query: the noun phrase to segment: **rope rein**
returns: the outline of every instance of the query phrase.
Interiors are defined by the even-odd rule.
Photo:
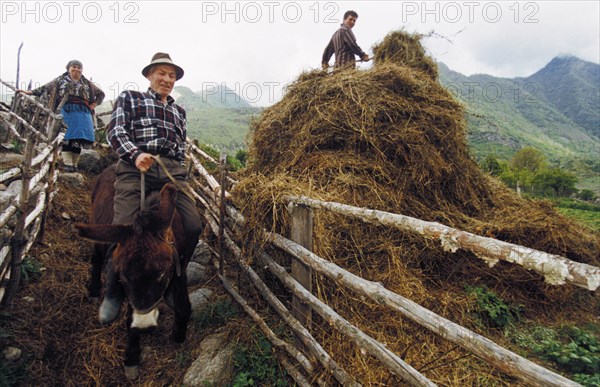
[[[151,157],[155,160],[165,173],[171,182],[175,185],[177,189],[185,194],[189,197],[195,202],[195,199],[191,193],[179,182],[170,174],[165,165],[158,155],[157,156],[151,155]],[[144,211],[146,207],[145,201],[146,199],[145,172],[141,172],[140,177],[140,200],[141,198],[140,206],[140,210]],[[175,272],[178,278],[181,276],[181,265],[178,254],[175,248],[173,241],[169,241],[173,250],[173,257],[175,268]]]
[[[159,155],[150,155],[158,164],[162,169],[165,173],[169,179],[176,187],[178,191],[182,192],[187,196],[195,203],[195,198],[189,191],[189,190],[173,177],[169,172],[163,161],[161,159]],[[140,210],[145,210],[146,189],[145,188],[145,172],[141,172],[140,184],[141,198],[140,206]]]

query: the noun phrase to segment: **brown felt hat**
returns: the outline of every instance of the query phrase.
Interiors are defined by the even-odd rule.
[[[173,66],[176,70],[176,81],[182,78],[184,74],[184,70],[173,62],[170,57],[168,53],[157,52],[159,53],[154,54],[151,60],[150,64],[143,68],[142,73],[144,77],[148,77],[147,76],[150,70],[153,66],[162,64],[169,65]]]

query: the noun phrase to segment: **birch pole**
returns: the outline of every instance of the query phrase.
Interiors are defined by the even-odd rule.
[[[425,221],[403,215],[357,207],[333,202],[327,202],[313,199],[303,196],[285,196],[284,198],[292,202],[306,205],[359,219],[372,224],[390,226],[401,230],[415,232],[429,238],[440,240],[442,246],[446,251],[455,252],[460,248],[471,252],[488,263],[491,268],[500,260],[506,261],[520,265],[529,270],[533,270],[544,276],[546,282],[553,285],[561,285],[567,282],[594,292],[600,285],[600,268],[583,263],[572,261],[562,256],[551,254],[491,238],[480,236],[443,225],[439,223]]]
[[[23,42],[22,41],[18,49],[17,58],[17,63],[15,88],[17,89],[21,88],[19,87],[20,77],[20,58],[21,50],[23,46]],[[17,98],[15,93],[15,97],[13,99],[11,109],[14,110],[16,106],[17,101],[16,103]]]
[[[390,350],[336,313],[332,308],[320,300],[309,292],[287,273],[284,268],[279,265],[272,259],[264,260],[264,262],[275,276],[291,290],[293,294],[312,307],[312,309],[316,312],[331,325],[350,339],[356,343],[358,347],[364,349],[374,357],[381,361],[388,369],[412,386],[436,386],[436,385]]]
[[[28,212],[29,205],[30,181],[30,167],[33,156],[34,147],[33,134],[29,134],[26,145],[24,159],[22,163],[22,189],[20,199],[19,212],[15,229],[11,242],[12,252],[11,273],[9,282],[7,286],[5,299],[3,301],[5,305],[9,305],[16,294],[20,281],[21,274],[22,252],[25,242],[24,235],[26,219]]]
[[[538,365],[500,346],[488,339],[434,313],[412,301],[401,296],[387,289],[383,285],[361,278],[318,256],[299,245],[275,233],[268,233],[267,240],[279,248],[291,254],[320,273],[329,277],[360,294],[370,298],[380,304],[387,305],[413,321],[446,339],[459,345],[503,371],[534,385],[563,387],[561,386],[578,386],[580,385],[560,375]]]

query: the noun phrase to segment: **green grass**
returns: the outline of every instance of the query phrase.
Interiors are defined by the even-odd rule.
[[[584,202],[568,198],[558,198],[560,199],[554,200],[557,210],[564,215],[580,222],[595,231],[600,232],[600,205],[592,203]]]
[[[237,150],[246,148],[246,139],[249,129],[251,119],[260,113],[261,109],[255,108],[243,108],[239,109],[231,108],[224,108],[204,107],[200,109],[188,112],[188,123],[187,128],[189,137],[219,149],[233,154]]]
[[[45,269],[42,263],[35,258],[30,256],[25,256],[21,264],[21,277],[24,281],[28,281],[32,279],[36,279],[40,277]]]
[[[211,327],[219,327],[226,324],[227,320],[240,314],[239,307],[228,299],[221,299],[207,305],[201,310],[192,315],[192,324],[198,332],[203,332]]]
[[[600,232],[600,213],[593,211],[583,210],[570,208],[566,208],[558,207],[558,211],[564,215],[576,220],[592,229],[597,232]]]

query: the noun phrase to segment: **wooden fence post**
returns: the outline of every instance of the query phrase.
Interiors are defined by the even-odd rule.
[[[225,225],[225,194],[226,170],[227,154],[222,152],[221,151],[220,158],[220,165],[221,179],[220,184],[219,211],[219,225],[218,238],[219,260],[219,274],[224,277],[224,260],[223,237]]]
[[[309,207],[295,204],[290,206],[291,218],[291,239],[302,246],[311,251],[313,250],[313,226],[312,209]],[[312,293],[312,269],[299,260],[294,258],[291,265],[292,275],[305,289]],[[295,296],[293,296],[292,303],[292,313],[306,328],[310,328],[312,317],[310,305],[305,304]]]
[[[5,297],[3,301],[5,305],[9,305],[15,296],[20,282],[21,272],[21,265],[23,258],[21,254],[25,244],[24,233],[26,218],[29,212],[29,184],[31,176],[31,166],[34,149],[34,141],[35,137],[33,133],[30,133],[27,139],[25,151],[25,156],[22,162],[22,179],[21,177],[22,186],[19,207],[15,229],[11,242],[12,246],[12,255],[10,279],[7,285]]]
[[[40,231],[38,235],[38,242],[44,242],[45,238],[46,227],[48,215],[51,211],[52,200],[51,202],[52,193],[56,190],[54,177],[57,172],[57,167],[60,147],[62,143],[57,142],[54,147],[52,154],[52,161],[50,165],[50,169],[48,173],[49,178],[48,181],[48,186],[46,190],[45,206],[45,210],[42,215],[41,219]],[[50,124],[45,127],[50,129]],[[52,121],[52,125],[54,125],[54,121]],[[52,140],[56,139],[52,136]]]

